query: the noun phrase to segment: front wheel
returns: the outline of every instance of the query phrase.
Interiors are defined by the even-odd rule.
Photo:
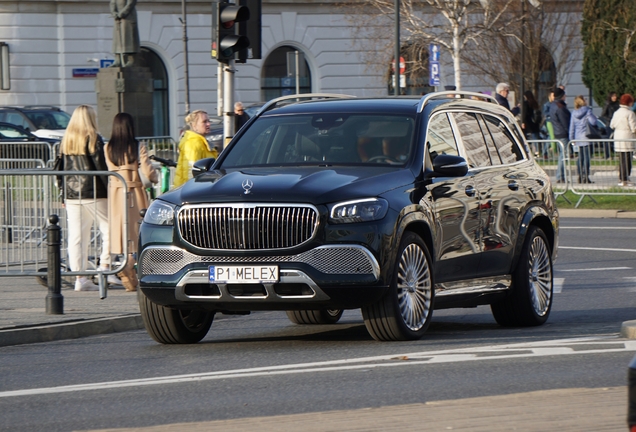
[[[506,326],[536,326],[541,325],[547,321],[552,306],[553,284],[552,260],[548,241],[543,231],[538,226],[531,226],[524,242],[519,262],[513,273],[511,291],[505,299],[491,305],[492,314],[499,325]]]
[[[140,288],[138,291],[138,299],[142,318],[146,329],[150,336],[156,341],[163,344],[191,344],[199,342],[206,336],[213,321],[214,316],[214,312],[196,310],[180,309],[173,309],[154,303],[145,296]]]
[[[420,339],[429,327],[432,317],[434,294],[434,283],[432,271],[432,262],[427,246],[420,237],[413,233],[407,232],[401,241],[390,288],[386,295],[376,303],[363,307],[362,312],[366,328],[374,339],[381,341],[414,340]]]
[[[335,309],[323,309],[321,310],[312,310],[286,311],[287,316],[292,323],[299,324],[334,324],[338,322],[343,314],[343,310]]]

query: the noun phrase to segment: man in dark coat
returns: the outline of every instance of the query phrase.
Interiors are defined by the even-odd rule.
[[[556,175],[557,179],[557,183],[565,183],[564,154],[568,151],[569,134],[569,130],[571,114],[565,102],[565,91],[560,88],[556,88],[553,93],[554,99],[550,106],[550,120],[552,123],[554,133],[554,137],[562,143],[562,147],[559,151],[557,171]]]
[[[496,92],[495,97],[499,105],[503,106],[510,111],[515,115],[519,114],[520,109],[519,107],[515,107],[511,109],[507,98],[510,91],[509,85],[506,83],[499,83],[496,87]]]
[[[235,122],[235,133],[250,119],[250,116],[244,111],[244,107],[242,102],[236,102],[234,106]]]

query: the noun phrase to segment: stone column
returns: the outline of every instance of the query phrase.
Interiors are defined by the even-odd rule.
[[[98,125],[101,135],[106,138],[110,138],[113,120],[116,114],[120,112],[127,112],[134,118],[136,136],[154,136],[153,121],[153,84],[152,75],[148,67],[112,67],[100,69],[97,75],[96,84]]]

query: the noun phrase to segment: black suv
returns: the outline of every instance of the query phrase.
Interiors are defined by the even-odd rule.
[[[289,104],[296,96],[279,98],[266,104],[239,132],[218,159],[198,160],[193,169],[195,177],[183,186],[161,196],[149,206],[140,229],[139,247],[140,309],[148,333],[160,343],[196,343],[206,335],[216,313],[245,314],[255,310],[284,310],[296,324],[326,324],[338,322],[343,310],[361,308],[366,327],[373,338],[384,341],[419,339],[428,328],[434,309],[489,305],[497,322],[505,326],[536,326],[546,322],[552,305],[553,267],[558,241],[558,215],[549,178],[533,160],[515,118],[488,95],[464,92],[445,92],[414,98],[358,98],[340,95],[301,95],[303,100]]]

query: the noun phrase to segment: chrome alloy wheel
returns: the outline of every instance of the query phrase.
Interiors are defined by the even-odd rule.
[[[528,256],[529,283],[530,289],[531,300],[535,313],[539,316],[544,316],[548,311],[551,303],[552,283],[552,271],[550,255],[546,243],[542,237],[537,236],[533,239]]]
[[[398,306],[405,325],[412,331],[418,331],[424,326],[431,309],[432,287],[430,269],[425,253],[418,244],[411,243],[403,251],[398,264],[397,285],[397,290]]]

